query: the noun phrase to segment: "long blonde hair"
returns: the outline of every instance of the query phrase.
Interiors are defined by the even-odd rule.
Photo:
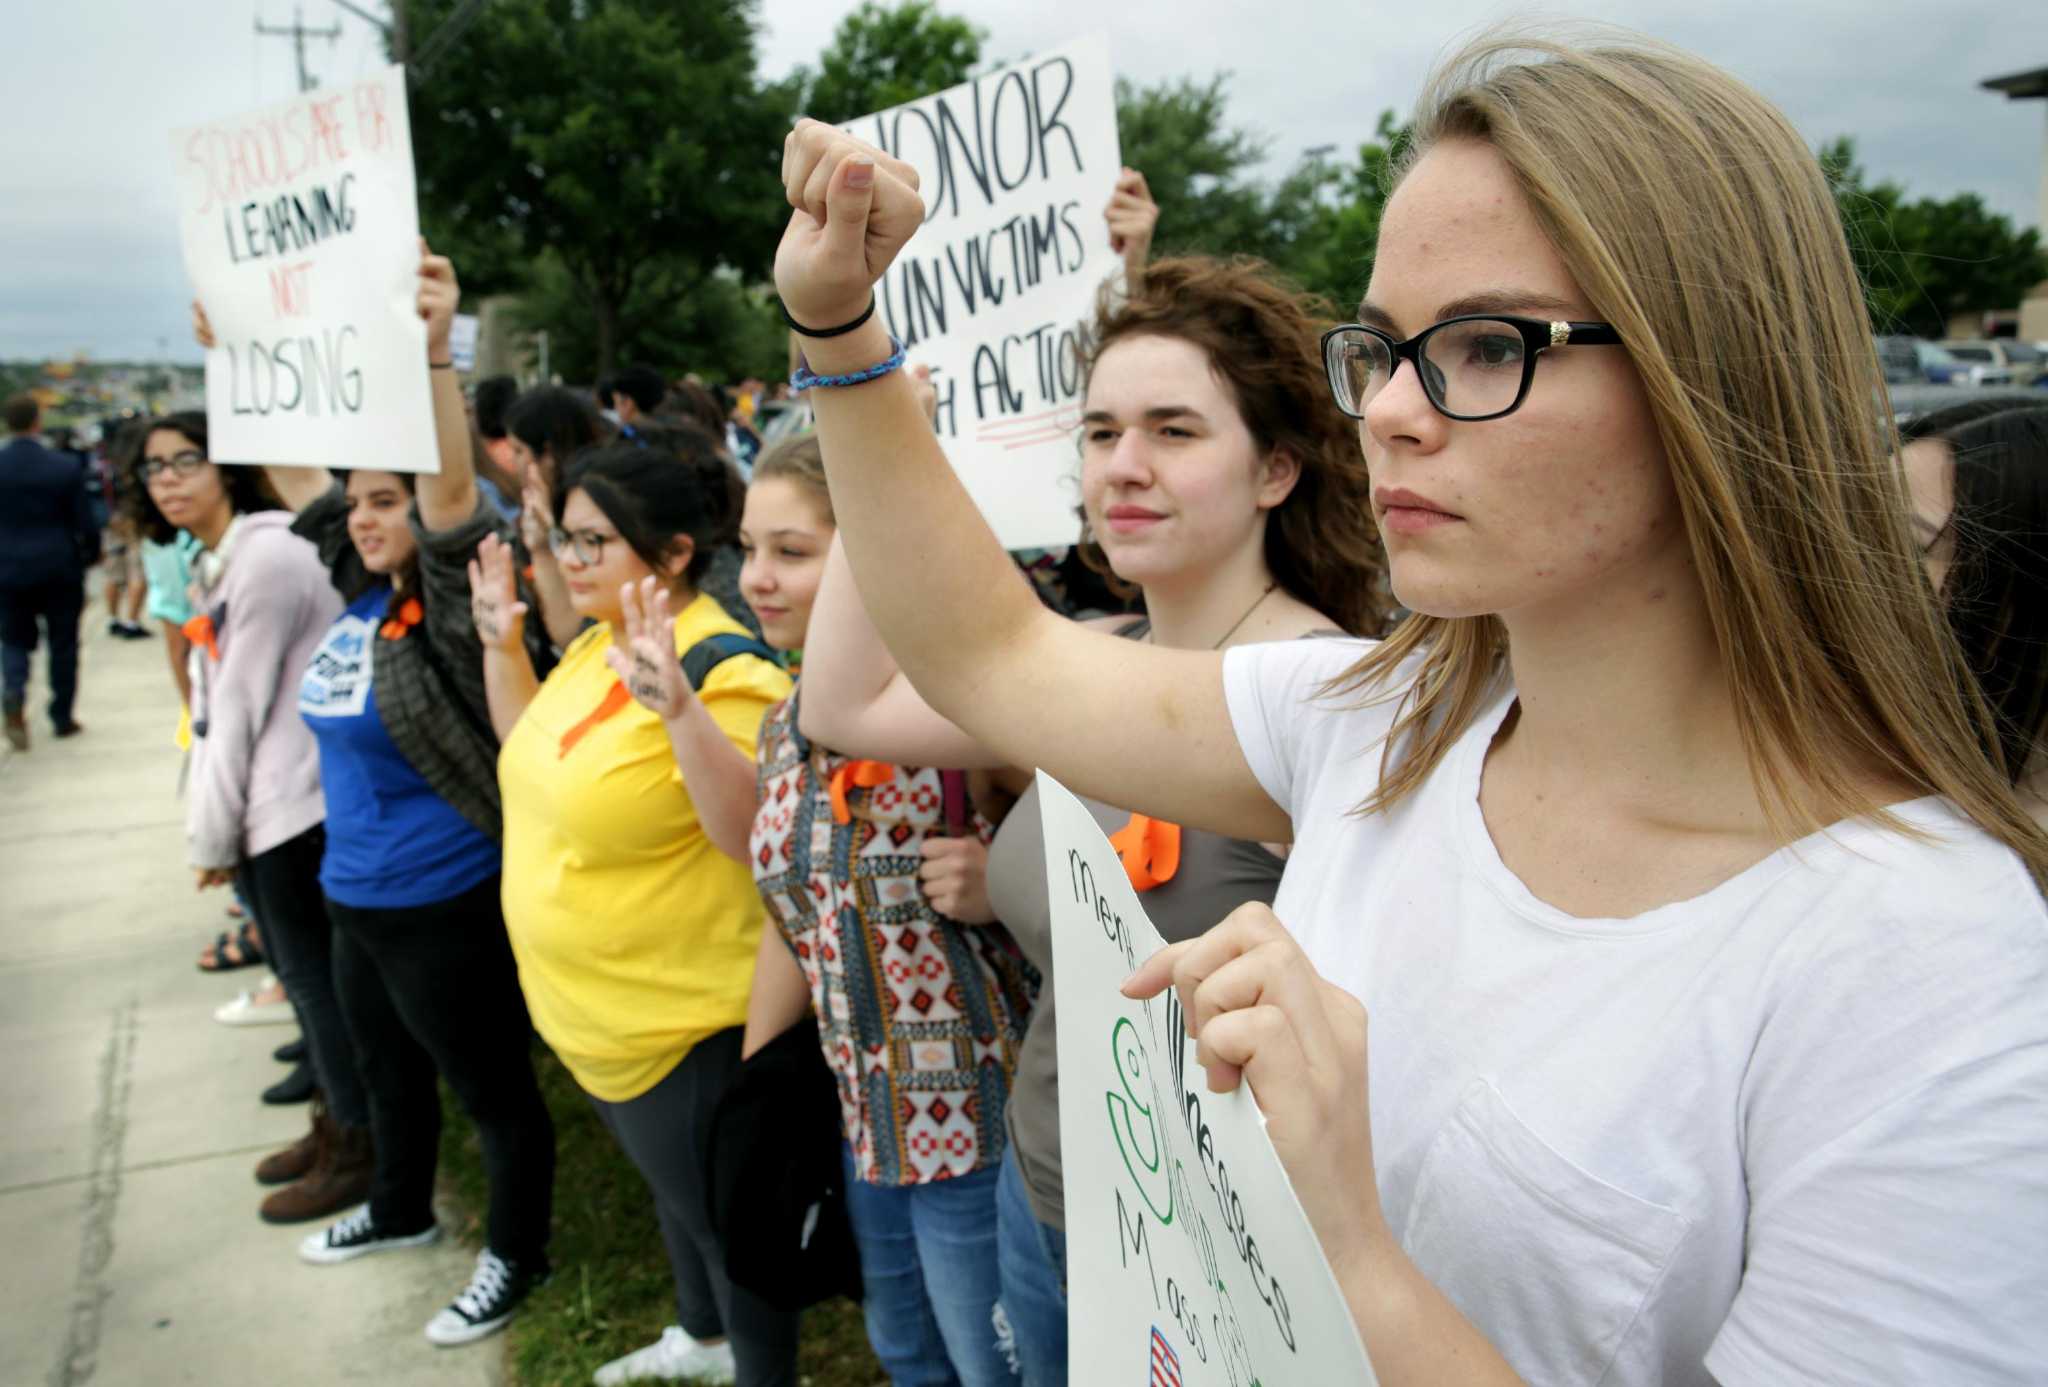
[[[1866,789],[1871,772],[1949,800],[2048,881],[2048,842],[1995,767],[1993,719],[1922,575],[1864,301],[1836,209],[1816,157],[1772,104],[1716,67],[1671,48],[1610,31],[1586,46],[1496,30],[1472,42],[1437,70],[1420,99],[1409,163],[1443,139],[1483,141],[1502,158],[1597,315],[1617,327],[1650,401],[1761,802],[1774,831],[1787,840],[1865,814],[1903,830]],[[1382,753],[1382,779],[1362,812],[1388,807],[1419,786],[1500,685],[1507,635],[1497,617],[1441,618],[1413,614],[1331,689],[1403,699]],[[1420,661],[1414,682],[1389,677],[1409,661]]]

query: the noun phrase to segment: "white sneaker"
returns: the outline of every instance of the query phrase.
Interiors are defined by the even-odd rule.
[[[701,1344],[678,1326],[666,1327],[660,1340],[601,1366],[592,1378],[597,1387],[609,1387],[637,1381],[681,1381],[728,1385],[736,1382],[736,1365],[730,1342],[713,1345]]]
[[[229,1026],[256,1026],[274,1024],[297,1024],[297,1015],[289,999],[268,1003],[258,1003],[252,990],[242,990],[235,999],[216,1009],[213,1014],[216,1021]]]
[[[533,1290],[547,1281],[551,1271],[544,1258],[537,1262],[515,1263],[504,1259],[487,1246],[479,1255],[471,1280],[450,1305],[442,1310],[425,1326],[424,1335],[437,1346],[452,1347],[474,1342],[503,1328]]]
[[[334,1264],[379,1251],[424,1246],[432,1243],[440,1237],[438,1224],[430,1224],[423,1231],[408,1235],[390,1235],[379,1232],[366,1203],[321,1232],[310,1235],[300,1244],[300,1257],[306,1262],[318,1265]]]

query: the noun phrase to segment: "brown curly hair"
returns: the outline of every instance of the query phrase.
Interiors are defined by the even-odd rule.
[[[1370,488],[1355,424],[1338,410],[1326,380],[1319,349],[1321,331],[1333,320],[1324,303],[1293,288],[1262,260],[1186,256],[1163,259],[1147,266],[1141,289],[1120,299],[1107,286],[1097,305],[1088,369],[1116,342],[1146,335],[1184,340],[1201,349],[1230,390],[1245,425],[1262,452],[1284,450],[1300,465],[1299,481],[1268,518],[1263,555],[1275,579],[1290,595],[1327,615],[1349,634],[1376,636],[1383,627],[1388,604],[1383,547],[1370,505]],[[1106,558],[1083,528],[1083,559],[1096,571],[1109,574]]]

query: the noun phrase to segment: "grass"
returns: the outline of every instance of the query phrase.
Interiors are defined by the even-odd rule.
[[[656,1339],[675,1316],[670,1274],[649,1194],[638,1173],[606,1132],[576,1085],[552,1054],[536,1046],[536,1071],[556,1125],[558,1154],[551,1253],[555,1274],[507,1328],[507,1380],[511,1387],[582,1387],[601,1364]],[[870,1350],[858,1306],[837,1299],[805,1312],[799,1362],[800,1381],[807,1387],[884,1387],[886,1380]],[[472,1247],[481,1247],[487,1191],[475,1129],[444,1089],[444,1122],[440,1171],[461,1212],[452,1229]]]

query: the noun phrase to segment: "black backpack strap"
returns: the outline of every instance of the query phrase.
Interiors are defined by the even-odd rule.
[[[753,655],[779,667],[777,652],[760,641],[742,633],[721,633],[701,639],[682,654],[681,665],[692,690],[701,690],[706,679],[715,668],[729,659],[742,655]]]

